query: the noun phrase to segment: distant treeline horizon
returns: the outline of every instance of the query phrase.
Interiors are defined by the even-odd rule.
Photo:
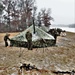
[[[67,24],[69,25],[61,24],[55,24],[50,26],[54,26],[61,27],[59,26],[63,27],[66,27],[75,28],[75,24]]]
[[[14,30],[14,29],[11,31],[7,31],[9,30],[5,25],[1,25],[0,23],[0,33],[5,32],[15,32],[24,31],[22,30]],[[59,27],[57,28],[62,27],[64,27],[75,28],[75,24],[70,24],[66,25],[64,24],[60,24],[56,25],[58,24],[54,24],[50,26],[53,27]],[[4,27],[1,27],[2,26]]]

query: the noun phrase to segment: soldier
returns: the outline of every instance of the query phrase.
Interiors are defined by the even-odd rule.
[[[57,27],[57,31],[60,37],[61,31],[62,33],[62,29],[58,28]]]
[[[9,39],[10,34],[6,33],[6,35],[4,37],[5,47],[9,46],[8,45],[7,39],[8,40],[10,41],[10,37]]]
[[[31,31],[27,31],[26,36],[28,48],[28,50],[32,50],[32,33],[29,32]]]
[[[56,29],[52,29],[51,34],[55,39],[54,42],[56,45],[57,36],[59,36],[59,35]]]

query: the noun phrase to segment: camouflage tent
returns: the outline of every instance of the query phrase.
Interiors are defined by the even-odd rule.
[[[12,38],[11,39],[11,44],[12,46],[23,47],[27,47],[27,41],[25,35],[27,31],[30,31],[32,33],[32,37],[33,47],[39,47],[50,46],[54,45],[54,37],[51,35],[47,33],[41,29],[36,26],[35,27],[35,33],[34,35],[33,31],[34,33],[33,26],[31,26],[25,30]]]

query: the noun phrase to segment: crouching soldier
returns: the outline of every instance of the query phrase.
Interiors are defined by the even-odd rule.
[[[29,32],[31,31],[27,31],[26,36],[28,48],[28,50],[32,50],[33,45],[32,44],[32,33]]]
[[[8,45],[8,39],[10,42],[10,37],[9,39],[10,34],[6,33],[6,35],[4,37],[5,47],[9,46]]]

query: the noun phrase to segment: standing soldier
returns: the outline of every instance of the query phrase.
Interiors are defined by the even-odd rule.
[[[52,29],[51,34],[55,39],[54,42],[56,44],[57,39],[57,35],[58,37],[59,35],[56,29]]]
[[[6,33],[6,35],[4,37],[5,47],[9,46],[8,45],[8,44],[7,40],[11,41],[10,40],[9,38],[10,34]]]
[[[31,31],[27,31],[26,36],[28,48],[28,50],[32,50],[32,33],[29,32]]]

